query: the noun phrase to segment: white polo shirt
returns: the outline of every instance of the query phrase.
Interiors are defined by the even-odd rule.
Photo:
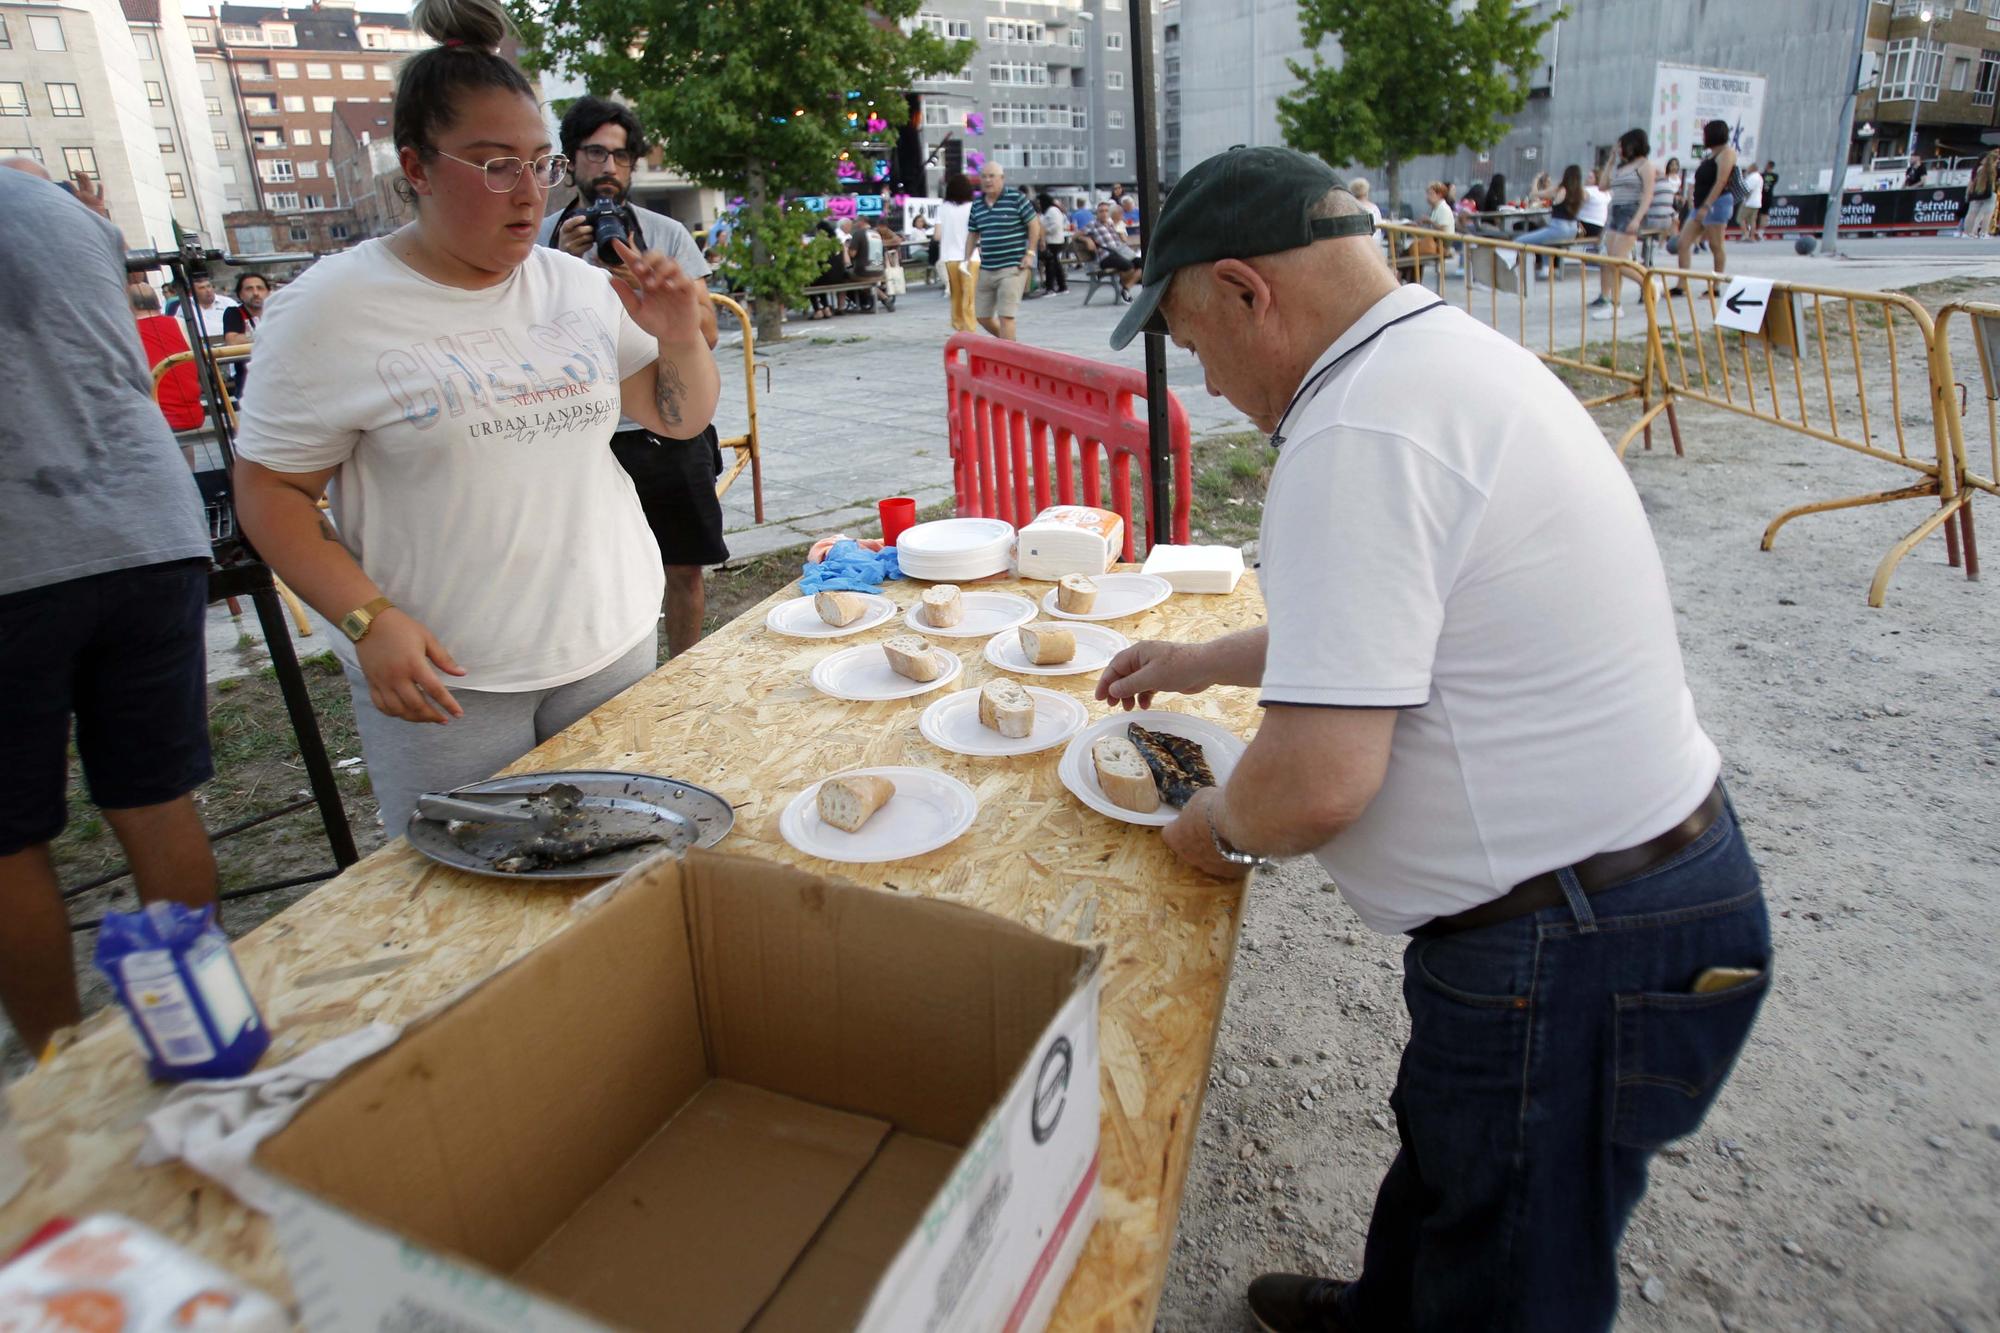
[[[1398,933],[1492,899],[1529,877],[1653,838],[1690,814],[1718,778],[1720,755],[1700,727],[1686,683],[1664,571],[1634,487],[1590,415],[1535,356],[1414,284],[1380,300],[1319,359],[1313,374],[1337,364],[1288,414],[1263,520],[1261,580],[1270,632],[1262,704],[1399,709],[1385,782],[1363,817],[1316,853],[1357,913],[1375,930]]]

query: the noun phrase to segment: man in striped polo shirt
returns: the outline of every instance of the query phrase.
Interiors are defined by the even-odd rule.
[[[1041,226],[1032,204],[1021,191],[1006,191],[1004,167],[989,160],[980,171],[982,194],[973,203],[968,221],[968,249],[977,248],[980,267],[975,294],[975,316],[988,333],[1010,340],[1016,340],[1016,319],[1029,271],[1040,246]]]

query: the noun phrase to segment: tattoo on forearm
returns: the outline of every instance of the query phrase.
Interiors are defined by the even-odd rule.
[[[663,419],[670,427],[682,424],[682,401],[690,391],[673,363],[663,359],[657,362],[656,383],[656,404]]]
[[[318,526],[321,537],[326,541],[337,543],[341,540],[337,531],[325,515],[318,515]]]

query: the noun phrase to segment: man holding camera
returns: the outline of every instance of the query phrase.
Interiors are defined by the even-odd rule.
[[[704,568],[727,561],[721,506],[713,487],[723,463],[714,425],[692,440],[670,440],[654,435],[635,421],[622,418],[611,447],[635,486],[660,551],[666,574],[665,617],[669,656],[677,656],[700,640],[705,609]],[[631,109],[611,99],[585,95],[572,105],[559,126],[562,151],[569,159],[578,194],[568,206],[544,219],[538,240],[603,267],[614,236],[636,249],[664,254],[692,278],[706,278],[711,268],[686,228],[674,219],[632,203],[628,198],[634,162],[648,150],[643,131]],[[706,304],[702,328],[711,349],[718,337],[714,306]]]

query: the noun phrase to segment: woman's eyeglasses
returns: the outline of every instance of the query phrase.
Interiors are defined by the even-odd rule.
[[[473,162],[436,149],[439,156],[480,170],[486,188],[493,193],[509,193],[516,188],[524,172],[530,172],[538,186],[546,190],[563,179],[569,170],[569,160],[561,154],[546,154],[530,161],[515,157],[497,157],[483,163]]]
[[[610,149],[600,145],[588,144],[579,147],[576,156],[577,161],[591,169],[600,168],[613,159],[622,167],[631,167],[636,159],[636,155],[631,149]]]

